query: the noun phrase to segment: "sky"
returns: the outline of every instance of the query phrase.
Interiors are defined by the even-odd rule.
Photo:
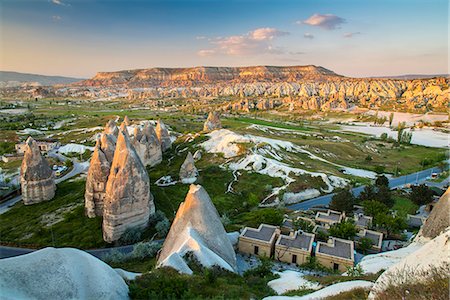
[[[319,65],[343,75],[357,77],[398,75],[407,74],[448,74],[449,39],[448,34],[449,0],[214,0],[139,0],[111,0],[107,1],[69,0],[0,0],[0,70],[52,75],[72,76],[82,78],[92,77],[98,72],[157,67],[282,65]]]

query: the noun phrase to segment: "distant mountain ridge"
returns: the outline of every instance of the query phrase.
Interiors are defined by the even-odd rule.
[[[425,79],[441,77],[447,77],[447,79],[450,75],[450,74],[403,74],[405,75],[386,76],[377,76],[370,77],[368,78],[373,78],[392,79],[409,80],[420,79]]]
[[[131,70],[127,70],[112,72],[99,72],[93,78],[78,83],[75,85],[88,86],[115,86],[119,85],[131,87],[169,86],[175,84],[179,86],[189,86],[197,84],[224,82],[282,82],[304,80],[313,80],[320,81],[344,77],[322,67],[311,65],[304,66],[261,66],[239,67],[203,67],[181,68],[155,68]]]
[[[35,74],[15,72],[9,71],[0,71],[0,87],[13,86],[19,86],[25,84],[30,84],[46,86],[50,85],[63,84],[70,84],[79,81],[84,80],[81,78],[77,78],[61,76],[51,76]]]

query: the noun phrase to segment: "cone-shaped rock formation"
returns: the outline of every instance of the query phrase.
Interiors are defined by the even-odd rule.
[[[220,117],[218,112],[210,112],[207,119],[204,124],[204,131],[211,131],[222,128],[222,123],[221,125]]]
[[[108,178],[110,171],[111,163],[102,149],[103,139],[98,139],[91,159],[88,173],[86,181],[85,196],[85,211],[87,216],[91,218],[103,215],[103,206],[105,195],[105,191]],[[106,137],[106,134],[102,134],[102,137]]]
[[[106,195],[104,200],[103,219],[103,236],[105,241],[110,242],[117,241],[127,228],[136,227],[145,227],[148,223],[149,215],[154,213],[155,209],[150,192],[150,184],[148,175],[145,168],[132,145],[130,143],[128,135],[125,130],[120,130],[111,169],[106,187]]]
[[[53,172],[45,158],[43,157],[37,144],[33,138],[29,137],[26,142],[26,147],[20,171],[20,177],[22,193],[22,198],[25,205],[28,205],[52,199],[54,197],[56,188]]]
[[[105,127],[104,132],[104,133],[113,135],[113,136],[117,137],[119,130],[115,121],[113,120],[109,120],[111,121],[108,121]]]
[[[126,126],[130,126],[131,124],[131,122],[128,116],[125,116],[123,122],[123,124],[124,122]]]
[[[152,125],[147,122],[144,126],[143,131],[136,127],[133,135],[132,143],[144,166],[154,166],[158,164],[162,161],[162,154],[161,145],[158,139],[155,131]]]
[[[197,178],[198,174],[198,171],[194,163],[194,159],[191,152],[188,152],[188,153],[185,160],[181,166],[179,174],[180,179],[183,183],[187,183],[191,184],[195,182]]]
[[[174,268],[181,272],[191,274],[193,273],[183,258],[187,253],[191,254],[197,259],[199,263],[206,267],[211,267],[216,265],[236,273],[236,256],[230,241],[221,222],[219,215],[208,194],[204,188],[199,185],[191,185],[185,201],[181,203],[159,256],[157,263],[157,267],[169,266]]]
[[[163,152],[170,148],[171,148],[172,144],[169,133],[164,123],[160,120],[159,120],[156,127],[156,134],[161,145],[161,148]]]

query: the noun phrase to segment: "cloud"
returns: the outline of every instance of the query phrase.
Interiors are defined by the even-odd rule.
[[[54,22],[58,22],[62,20],[62,17],[58,15],[54,15],[53,14],[52,19]]]
[[[225,37],[219,37],[208,40],[213,47],[210,49],[203,49],[198,52],[198,55],[203,56],[208,56],[217,54],[221,54],[233,56],[241,56],[261,54],[279,54],[284,53],[283,48],[275,47],[271,44],[276,38],[290,34],[287,32],[281,31],[275,28],[259,28],[244,34]]]
[[[195,39],[198,40],[202,40],[206,39],[206,36],[196,36]]]
[[[310,33],[304,33],[304,38],[311,39],[315,38],[314,37],[314,35]]]
[[[345,38],[351,38],[356,35],[360,35],[362,33],[360,32],[348,32],[350,33],[346,33],[342,36]]]
[[[56,5],[65,6],[70,6],[70,4],[65,3],[60,0],[51,0],[51,4],[52,3]]]
[[[333,30],[339,28],[339,24],[340,25],[347,22],[346,21],[345,19],[332,14],[314,14],[307,19],[302,21],[298,21],[295,23],[300,24],[304,24],[312,26],[316,26],[327,30]]]

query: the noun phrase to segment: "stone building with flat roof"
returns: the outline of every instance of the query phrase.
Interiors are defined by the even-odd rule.
[[[322,211],[317,212],[316,216],[315,217],[315,222],[320,225],[325,226],[331,226],[335,224],[340,222],[345,219],[345,213],[342,213],[338,211],[331,210],[327,210],[327,212],[320,212]]]
[[[55,139],[36,139],[35,141],[41,153],[46,153],[60,146],[60,143]],[[22,143],[18,143],[15,145],[16,153],[20,155],[23,155],[26,149],[26,142],[20,142]]]
[[[380,252],[382,248],[383,234],[383,233],[371,230],[365,229],[359,232],[355,238],[355,242],[359,243],[360,239],[365,238],[371,239],[372,243],[371,252]]]
[[[317,261],[322,265],[328,268],[342,272],[346,271],[348,267],[353,267],[355,259],[354,256],[354,242],[349,240],[340,239],[340,238],[331,237],[327,242],[318,242],[316,248],[315,254]]]
[[[300,231],[296,231],[295,233],[291,233],[291,235],[280,235],[277,240],[275,244],[275,249],[274,258],[282,262],[291,263],[299,265],[306,263],[311,255],[312,249],[313,244],[315,235],[313,234]]]
[[[255,255],[263,257],[272,257],[274,253],[274,249],[275,243],[280,233],[279,228],[273,225],[261,224],[257,229],[248,227],[244,228],[242,232],[239,237],[238,250],[243,253]]]
[[[363,215],[365,214],[358,213],[360,214],[354,214],[353,218],[352,218],[356,227],[357,229],[361,230],[370,228],[372,226],[373,218],[374,217]],[[352,219],[351,218],[347,218],[350,219]]]

